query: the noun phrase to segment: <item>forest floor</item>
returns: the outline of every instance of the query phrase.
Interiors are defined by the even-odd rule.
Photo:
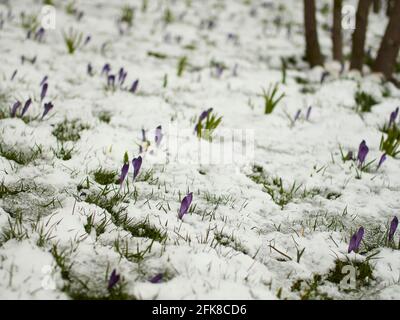
[[[42,40],[26,36],[34,16],[41,12],[41,1],[10,1],[11,15],[6,5],[1,3],[0,58],[0,299],[39,299],[97,298],[150,299],[400,299],[400,267],[399,232],[395,233],[394,242],[387,242],[388,225],[400,208],[400,161],[391,155],[378,169],[378,163],[384,151],[380,147],[390,115],[400,104],[400,90],[370,72],[367,63],[364,77],[329,61],[331,44],[329,28],[331,17],[325,1],[318,1],[319,34],[322,50],[327,59],[325,67],[310,69],[302,59],[304,48],[302,1],[270,1],[160,1],[136,2],[132,27],[118,21],[125,1],[77,1],[75,10],[56,0],[56,28],[45,32]],[[209,108],[223,120],[208,139],[197,137],[193,129],[201,112]],[[388,19],[383,14],[371,15],[366,48],[374,56]],[[121,186],[117,182],[126,151],[130,161],[140,155],[144,161],[135,182],[131,165],[126,179]],[[285,94],[272,113],[265,115],[263,91],[276,84],[278,95]],[[82,43],[90,34],[90,39],[73,53],[69,54],[61,32],[82,31]],[[128,72],[124,84],[107,85],[107,77],[101,69],[108,62],[117,82],[120,67]],[[370,149],[362,169],[355,159],[343,159],[350,150],[355,156],[363,139]],[[358,253],[348,251],[350,237],[361,225],[366,230]],[[179,220],[180,201],[189,192],[193,192],[193,201],[188,213]],[[112,289],[107,288],[113,269],[122,277]],[[349,55],[351,31],[344,30],[345,55]],[[46,75],[49,89],[41,102],[41,82]],[[154,142],[155,130],[161,124],[163,137],[159,145]],[[23,117],[19,114],[29,96],[33,102]],[[17,99],[23,103],[13,117],[10,108]],[[52,102],[54,107],[42,118],[44,103]],[[133,94],[128,88],[139,78],[137,90]],[[285,59],[287,67],[284,80],[281,58]],[[142,128],[146,133],[146,143],[142,139]],[[161,281],[149,281],[158,274]]]

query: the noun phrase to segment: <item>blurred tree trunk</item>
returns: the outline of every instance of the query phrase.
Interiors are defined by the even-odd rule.
[[[391,16],[381,43],[373,69],[374,71],[383,73],[387,79],[391,79],[393,73],[395,69],[397,56],[398,56],[400,47],[400,0],[397,0],[391,12]]]
[[[397,0],[386,0],[386,14],[389,18],[390,16],[392,11],[394,7],[394,5],[396,1]]]
[[[323,58],[321,53],[319,44],[318,39],[317,27],[316,18],[316,11],[315,0],[304,0],[304,18],[305,30],[306,52],[306,59],[309,63],[311,67],[318,65],[323,65]]]
[[[373,9],[374,13],[377,13],[375,14],[379,13],[382,7],[382,0],[373,0]]]
[[[342,28],[341,24],[342,20],[342,0],[334,0],[333,19],[332,39],[333,43],[333,59],[337,61],[341,62],[343,61],[342,46]]]
[[[362,71],[363,62],[364,58],[364,50],[365,44],[366,34],[368,23],[369,8],[370,8],[372,0],[359,0],[358,5],[356,16],[356,25],[355,29],[353,33],[352,42],[352,49],[350,69],[354,69]]]

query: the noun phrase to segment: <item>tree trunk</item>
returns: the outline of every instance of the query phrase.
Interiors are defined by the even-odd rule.
[[[341,24],[342,18],[342,0],[334,0],[333,19],[332,39],[333,43],[333,59],[337,61],[341,62],[343,61],[342,46],[342,28]]]
[[[380,12],[382,5],[382,0],[373,0],[373,9],[374,13],[378,14]]]
[[[369,10],[372,0],[359,0],[358,5],[356,16],[356,27],[353,33],[352,42],[352,49],[350,69],[354,69],[362,71],[363,62],[364,56],[364,50],[366,37],[366,33],[368,24],[368,18]]]
[[[398,56],[400,47],[400,2],[399,0],[395,2],[395,6],[393,7],[391,12],[391,16],[384,35],[373,68],[374,71],[383,73],[387,79],[391,79],[393,73],[395,69],[397,56]]]
[[[386,0],[386,14],[389,18],[390,16],[392,11],[394,7],[395,1],[393,0]]]
[[[305,30],[306,52],[306,59],[309,63],[311,67],[318,65],[323,65],[323,58],[321,54],[318,38],[316,18],[316,13],[315,0],[304,0],[304,18]]]

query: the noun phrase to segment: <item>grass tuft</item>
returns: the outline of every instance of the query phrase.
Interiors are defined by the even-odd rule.
[[[264,112],[265,114],[269,114],[273,112],[275,108],[281,100],[285,97],[284,93],[280,94],[278,98],[277,94],[279,89],[279,85],[277,82],[274,86],[270,85],[268,91],[263,90],[262,96],[264,100]]]
[[[21,165],[26,165],[36,160],[41,157],[43,151],[41,146],[36,145],[33,147],[28,151],[17,150],[15,147],[6,146],[3,142],[0,142],[0,156],[1,156],[11,161],[13,161]]]
[[[363,91],[357,91],[355,94],[356,110],[363,113],[366,112],[371,112],[373,106],[379,103],[375,100],[373,96]]]
[[[116,183],[118,178],[117,175],[118,174],[116,171],[99,168],[93,172],[94,180],[101,185],[107,185]]]
[[[63,122],[57,124],[52,132],[52,134],[56,137],[58,141],[62,142],[71,141],[75,142],[79,140],[81,136],[80,135],[81,131],[86,130],[90,128],[89,125],[80,123],[77,119],[70,121],[69,121],[65,119]]]

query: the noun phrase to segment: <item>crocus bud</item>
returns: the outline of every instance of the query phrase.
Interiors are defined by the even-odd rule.
[[[48,79],[48,78],[47,74],[46,77],[45,75],[40,83],[40,86],[43,86],[45,82],[46,83]]]
[[[385,153],[383,154],[382,155],[379,161],[377,169],[379,169],[384,162],[385,162],[387,157]]]
[[[323,84],[325,80],[330,73],[328,71],[324,71],[321,76],[321,81],[320,79],[321,84]]]
[[[89,76],[93,76],[93,68],[91,64],[89,63],[88,62],[87,68],[87,72]]]
[[[111,70],[110,64],[106,63],[103,67],[101,73],[102,74],[106,73],[104,74],[108,75],[108,74]]]
[[[13,81],[18,71],[17,68],[13,73],[10,79],[10,81]]]
[[[134,81],[130,89],[129,88],[129,92],[134,93],[136,92],[138,87],[139,79],[138,79]]]
[[[359,249],[364,233],[364,228],[362,227],[360,227],[358,231],[355,233],[353,235],[350,240],[349,246],[348,249],[348,253],[355,252],[357,252]]]
[[[15,117],[16,115],[16,113],[18,109],[21,105],[21,102],[20,101],[16,101],[11,108],[10,113],[11,117]]]
[[[309,106],[307,110],[306,117],[307,122],[309,120],[312,109],[312,106]]]
[[[20,116],[23,117],[27,111],[30,105],[31,105],[32,99],[30,98],[26,101]]]
[[[390,127],[394,124],[399,112],[399,107],[397,107],[392,113],[391,111],[389,123],[389,127]]]
[[[47,82],[46,84],[45,82],[42,86],[41,96],[40,96],[41,98],[41,100],[42,102],[45,97],[47,92],[48,86]]]
[[[54,106],[51,102],[47,102],[49,103],[45,103],[44,106],[44,111],[42,116],[42,120],[47,114]]]
[[[121,175],[120,173],[119,183],[121,187],[128,173],[129,169],[129,157],[127,152],[125,152],[124,157],[124,163],[121,169]]]
[[[361,166],[365,161],[366,157],[369,151],[369,149],[364,139],[360,144],[358,152],[357,158]]]
[[[357,233],[356,244],[356,248],[355,246],[356,251],[358,251],[364,234],[364,228],[362,227],[360,227]]]
[[[45,29],[42,27],[40,27],[36,33],[35,32],[34,39],[40,42],[43,40],[43,37],[45,33]]]
[[[192,202],[193,195],[192,191],[191,193],[187,194],[183,199],[181,203],[181,204],[178,216],[180,220],[181,219],[182,219],[184,215],[188,212],[188,208],[189,209]]]
[[[141,156],[137,156],[139,157],[133,159],[132,162],[132,163],[134,170],[133,179],[134,181],[139,173],[142,163],[142,158]]]
[[[113,75],[109,75],[107,78],[107,86],[110,87],[114,87],[115,85],[115,76]]]
[[[91,36],[89,34],[85,39],[84,44],[82,45],[87,45],[90,41],[91,40]]]
[[[163,275],[164,274],[161,273],[157,274],[148,280],[152,283],[157,284],[155,283],[160,283],[162,281]]]
[[[300,108],[296,113],[294,118],[294,122],[297,121],[300,116],[301,112]]]
[[[119,281],[120,279],[120,275],[118,274],[117,273],[115,269],[114,269],[111,274],[109,278],[108,285],[108,290],[112,290]]]
[[[145,129],[142,128],[141,130],[142,136],[142,140],[144,143],[147,139],[146,138],[146,133]]]
[[[156,128],[155,137],[155,142],[157,146],[159,146],[161,142],[163,136],[162,132],[162,128],[161,125]]]
[[[122,185],[124,181],[129,170],[129,161],[128,163],[124,163],[121,169],[121,172],[119,180],[119,184]]]
[[[393,241],[393,238],[395,233],[398,226],[398,218],[395,216],[392,220],[390,226],[388,237],[389,237],[389,241]]]

